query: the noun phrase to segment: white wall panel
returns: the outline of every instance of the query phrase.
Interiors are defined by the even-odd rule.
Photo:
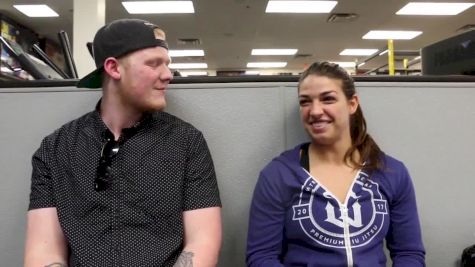
[[[475,214],[472,209],[475,202],[475,170],[472,166],[475,162],[475,83],[377,83],[361,82],[357,87],[370,132],[380,145],[383,150],[405,162],[414,180],[427,253],[427,266],[436,267],[457,266],[463,248],[475,242]],[[220,267],[244,266],[244,256],[249,203],[258,173],[267,162],[284,150],[307,139],[300,126],[296,87],[296,83],[225,83],[221,84],[173,84],[168,92],[168,111],[193,124],[204,133],[212,153],[217,173],[223,204],[224,236]],[[42,138],[64,123],[75,118],[92,109],[100,96],[100,90],[78,90],[74,88],[12,89],[5,88],[0,91],[0,258],[5,266],[22,266],[25,222],[31,174],[31,155],[38,147]]]

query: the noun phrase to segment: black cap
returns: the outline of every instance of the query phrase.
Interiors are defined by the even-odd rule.
[[[84,77],[77,83],[77,87],[82,88],[100,88],[102,85],[102,74],[104,69],[103,66],[105,60],[110,57],[117,58],[131,52],[142,49],[159,46],[169,50],[166,41],[156,38],[154,31],[158,26],[146,21],[138,19],[119,19],[121,20],[116,20],[100,28],[96,34],[92,46],[92,52],[97,69]]]

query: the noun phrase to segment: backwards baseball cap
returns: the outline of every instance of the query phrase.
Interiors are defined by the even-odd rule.
[[[147,21],[136,19],[120,19],[112,22],[100,28],[95,35],[92,45],[92,53],[97,69],[85,76],[77,83],[77,87],[82,88],[100,88],[102,85],[102,77],[104,70],[103,64],[107,58],[112,57],[117,58],[131,52],[146,48],[159,46],[168,50],[168,46],[165,40],[157,38],[154,30],[159,27]]]

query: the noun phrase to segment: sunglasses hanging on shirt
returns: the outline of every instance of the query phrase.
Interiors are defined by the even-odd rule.
[[[96,178],[94,183],[94,187],[96,191],[102,191],[108,188],[112,181],[113,177],[111,163],[112,165],[112,159],[119,153],[120,143],[117,141],[115,141],[113,136],[108,136],[101,150],[101,155],[99,164],[97,168],[96,174]]]

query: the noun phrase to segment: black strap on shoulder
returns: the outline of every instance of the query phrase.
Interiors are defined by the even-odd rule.
[[[309,167],[309,153],[308,155],[309,147],[310,143],[306,143],[301,146],[300,153],[300,164],[303,168],[309,172],[310,172]]]

